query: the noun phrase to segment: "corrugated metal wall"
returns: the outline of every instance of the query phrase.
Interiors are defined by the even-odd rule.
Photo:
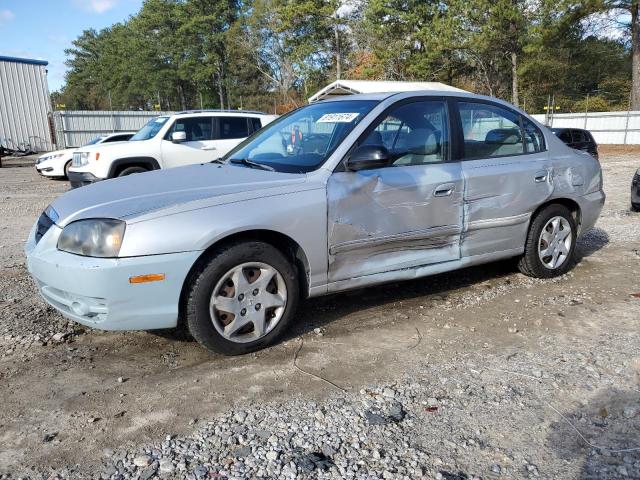
[[[137,131],[152,118],[165,114],[171,114],[171,112],[145,111],[54,111],[54,117],[55,129],[58,148],[78,147],[85,144],[99,135],[108,133],[130,131]]]
[[[30,145],[32,150],[41,151],[47,151],[54,147],[48,120],[51,109],[49,93],[46,75],[46,62],[34,60],[18,59],[7,57],[0,57],[0,141],[9,148]]]
[[[622,144],[636,145],[640,144],[640,112],[636,111],[628,112],[598,112],[563,114],[555,114],[547,118],[545,114],[531,115],[538,121],[551,127],[564,128],[577,128],[589,130],[599,144]]]

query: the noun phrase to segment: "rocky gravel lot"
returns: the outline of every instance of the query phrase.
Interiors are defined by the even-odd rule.
[[[39,299],[24,266],[22,243],[42,208],[68,187],[65,182],[40,178],[24,158],[0,170],[0,341],[0,478],[191,478],[372,478],[492,479],[501,478],[596,479],[640,478],[640,215],[629,211],[629,184],[634,171],[640,166],[640,151],[609,148],[601,154],[608,200],[597,228],[579,240],[579,264],[565,277],[547,281],[533,280],[514,272],[512,263],[504,262],[413,281],[311,300],[301,306],[297,330],[280,345],[245,357],[225,358],[208,354],[194,343],[173,334],[113,333],[87,330],[64,319]]]

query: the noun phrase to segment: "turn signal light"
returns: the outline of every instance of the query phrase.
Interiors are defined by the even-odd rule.
[[[158,281],[162,281],[166,278],[165,274],[145,274],[147,275],[134,276],[129,278],[129,283],[134,284],[145,283]]]

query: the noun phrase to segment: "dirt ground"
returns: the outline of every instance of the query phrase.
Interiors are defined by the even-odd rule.
[[[427,379],[439,399],[438,389],[445,389],[452,398],[470,388],[476,393],[460,408],[441,408],[437,416],[420,420],[414,434],[450,468],[485,477],[520,478],[508,465],[526,457],[542,478],[597,478],[603,464],[619,477],[640,478],[640,415],[640,293],[640,259],[640,215],[629,211],[629,188],[634,171],[640,167],[640,152],[636,149],[603,149],[601,157],[608,200],[596,228],[579,240],[579,264],[565,277],[547,281],[533,280],[515,272],[511,262],[502,262],[412,281],[310,300],[300,305],[298,329],[279,345],[252,355],[230,358],[212,355],[188,340],[143,332],[112,333],[86,330],[65,320],[38,297],[25,269],[22,247],[31,225],[49,202],[68,188],[67,182],[39,177],[27,159],[6,162],[0,173],[0,333],[0,475],[38,477],[69,468],[74,476],[99,477],[105,449],[130,448],[163,440],[166,435],[188,435],[208,420],[231,410],[257,404],[287,405],[289,401],[321,400],[341,394],[340,390],[294,367],[294,354],[303,341],[296,363],[301,369],[324,377],[351,394],[372,385],[393,384],[409,375]],[[497,448],[488,453],[460,447],[457,433],[472,429]],[[484,462],[501,452],[502,473],[490,472]],[[520,393],[503,398],[506,391]]]

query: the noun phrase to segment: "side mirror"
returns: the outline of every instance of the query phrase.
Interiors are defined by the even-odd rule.
[[[186,140],[186,132],[182,131],[176,131],[178,132],[173,132],[171,136],[172,142],[177,143],[185,142]]]
[[[391,158],[389,151],[383,145],[360,145],[351,155],[346,164],[346,168],[352,171],[356,171],[379,168],[385,167],[389,165]]]

